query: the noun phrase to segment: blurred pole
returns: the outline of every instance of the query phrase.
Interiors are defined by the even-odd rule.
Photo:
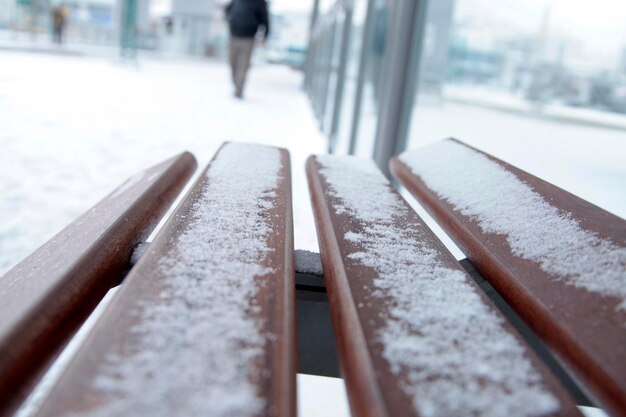
[[[32,5],[32,0],[16,0],[16,8],[15,33],[19,34],[20,31],[25,30],[30,23],[27,18],[30,16]]]
[[[121,23],[120,42],[120,55],[124,57],[136,58],[137,40],[137,15],[138,7],[137,0],[123,0],[122,5]]]
[[[353,1],[349,0],[344,4],[345,12],[345,18],[343,26],[342,42],[340,56],[340,61],[338,71],[333,110],[328,147],[329,153],[333,153],[336,151],[338,128],[339,130],[339,121],[341,113],[344,88],[347,64],[351,40],[353,12],[354,6]]]
[[[361,111],[364,93],[364,86],[368,62],[368,57],[369,49],[366,45],[371,45],[373,36],[373,29],[372,31],[374,12],[374,5],[372,0],[368,0],[367,5],[365,21],[363,26],[362,43],[359,60],[359,66],[357,78],[357,87],[356,91],[350,131],[350,137],[348,155],[356,155],[360,120],[361,116]]]
[[[311,16],[309,28],[309,40],[310,38],[313,30],[317,21],[319,14],[319,8],[320,0],[314,0]]]
[[[308,38],[307,45],[307,51],[305,61],[305,75],[304,79],[303,88],[308,84],[312,75],[312,68],[310,68],[311,60],[311,54],[312,48],[311,48],[313,37],[313,32],[315,28],[319,14],[319,8],[320,0],[314,0],[310,18]]]
[[[385,175],[390,178],[389,160],[403,150],[405,145],[407,132],[417,87],[417,75],[421,55],[428,0],[399,0],[395,1],[392,19],[390,25],[391,30],[388,44],[389,50],[383,70],[388,82],[382,100],[374,151],[374,160]]]

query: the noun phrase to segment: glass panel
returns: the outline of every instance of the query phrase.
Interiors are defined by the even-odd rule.
[[[591,2],[573,2],[569,0],[457,0],[453,12],[453,0],[430,1],[420,69],[419,90],[409,136],[409,148],[453,136],[503,159],[624,217],[626,213],[626,49],[625,40],[626,2],[599,0]]]
[[[347,154],[349,151],[349,145],[353,122],[358,81],[360,59],[363,41],[367,8],[367,0],[356,0],[354,6],[350,39],[350,44],[348,50],[347,62],[343,96],[339,117],[339,127],[337,135],[337,142],[335,148],[335,153],[342,154]]]
[[[390,0],[373,0],[372,19],[370,28],[363,47],[368,49],[364,69],[364,77],[363,94],[358,126],[356,154],[363,157],[372,157],[374,146],[379,111],[385,77],[383,70],[383,64],[386,53],[386,47],[391,5]]]

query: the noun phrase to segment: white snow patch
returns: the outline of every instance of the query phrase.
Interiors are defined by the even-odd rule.
[[[444,415],[449,416],[479,415],[484,416],[539,416],[559,410],[559,402],[547,389],[541,376],[526,356],[525,350],[515,338],[505,330],[503,320],[484,303],[464,272],[443,266],[436,251],[423,242],[425,230],[419,225],[398,227],[396,219],[406,214],[408,208],[397,195],[392,192],[388,182],[371,161],[342,157],[318,156],[317,160],[323,167],[321,172],[329,186],[330,194],[338,200],[335,211],[351,214],[360,232],[348,232],[344,238],[360,245],[361,251],[350,253],[349,257],[378,272],[371,295],[389,300],[386,310],[381,312],[385,325],[378,333],[378,342],[382,344],[383,354],[393,373],[405,376],[406,382],[401,387],[412,400],[415,408],[424,417]]]
[[[147,242],[140,242],[135,248],[131,256],[130,265],[132,266],[136,265],[149,248],[151,243]]]
[[[295,264],[295,270],[300,273],[305,273],[317,275],[323,275],[323,270],[321,261],[320,254],[306,250],[294,250]]]
[[[513,254],[524,259],[538,263],[543,271],[562,280],[568,284],[606,296],[622,299],[617,309],[626,310],[626,247],[621,247],[610,241],[599,237],[595,233],[583,229],[571,213],[563,211],[552,205],[519,178],[482,154],[453,141],[443,141],[402,154],[400,158],[416,175],[420,176],[427,186],[452,205],[464,215],[475,219],[484,233],[506,235]]]
[[[128,415],[161,416],[245,416],[258,415],[266,405],[251,381],[251,372],[263,358],[263,349],[271,335],[261,331],[263,319],[253,317],[260,309],[254,302],[259,281],[274,270],[260,265],[273,250],[267,246],[267,237],[271,230],[265,214],[273,207],[272,198],[279,183],[280,153],[276,149],[254,145],[229,144],[223,147],[206,174],[206,183],[198,194],[187,219],[190,225],[177,239],[173,248],[159,261],[158,268],[167,277],[158,303],[141,303],[131,314],[137,315],[137,325],[133,326],[130,345],[118,346],[106,356],[91,387],[107,397],[101,406],[79,415],[100,416]]]

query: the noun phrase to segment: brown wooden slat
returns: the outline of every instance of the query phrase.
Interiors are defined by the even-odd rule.
[[[522,383],[505,388],[494,376],[500,372],[490,360],[497,356],[512,368],[524,363],[530,367],[519,372],[523,378],[531,374],[536,375],[538,385],[532,387],[533,393],[549,393],[556,407],[541,415],[579,415],[577,408],[555,379],[474,283],[443,245],[384,178],[371,161],[326,156],[310,158],[307,163],[307,171],[333,325],[343,376],[345,380],[352,414],[359,417],[437,415],[493,415],[497,406],[530,388]],[[455,397],[439,391],[442,400],[429,391],[429,387],[466,378],[461,374],[462,364],[442,365],[432,374],[420,365],[413,365],[413,359],[432,352],[434,345],[423,346],[431,342],[437,342],[449,322],[452,329],[464,321],[465,313],[446,314],[457,306],[447,303],[448,294],[454,294],[479,306],[475,325],[460,324],[458,328],[463,330],[451,344],[453,354],[466,354],[466,362],[487,366],[494,378],[474,376]],[[394,355],[387,356],[384,350],[394,347],[381,341],[388,336],[387,329],[408,328],[402,335],[409,362],[397,368]],[[414,311],[413,295],[427,293],[429,279],[434,279],[446,300],[435,309]],[[436,254],[437,265],[463,282],[462,290],[471,294],[448,292],[447,281],[438,281],[441,272],[432,273],[434,267],[418,265],[425,253]],[[496,348],[501,341],[484,335],[486,322],[497,323],[495,335],[504,335],[519,353],[511,359],[504,359],[505,355]],[[481,409],[474,401],[492,390],[502,393]],[[501,409],[499,415],[527,415],[526,400],[516,409]],[[437,315],[428,325],[412,324],[411,319],[428,314]],[[372,212],[391,210],[392,216],[383,213],[379,216],[358,208],[360,204],[369,205]],[[390,242],[395,246],[389,251],[376,242]],[[478,393],[472,393],[469,384],[481,387]],[[438,304],[438,300],[428,298],[419,302]],[[479,358],[471,352],[488,352]],[[411,296],[397,295],[407,289]],[[414,315],[404,316],[403,309]],[[384,282],[395,282],[386,288]],[[339,186],[336,181],[349,181]],[[441,356],[442,361],[452,356]]]
[[[391,162],[391,170],[455,241],[477,268],[518,312],[544,339],[585,384],[599,405],[612,415],[626,416],[626,310],[617,308],[623,300],[567,284],[564,279],[545,272],[540,264],[513,254],[506,235],[482,232],[477,219],[465,215],[433,190],[400,159],[394,158]],[[567,213],[578,222],[581,228],[623,250],[626,246],[626,221],[559,188],[491,156],[451,139],[450,143],[466,147],[485,156],[528,185],[546,201],[562,213]],[[469,169],[459,174],[459,181],[471,180],[473,172]],[[622,262],[623,283],[621,290],[626,284],[626,265]]]
[[[255,145],[224,144],[121,286],[119,291],[39,411],[38,416],[81,415],[97,416],[122,415],[177,416],[207,415],[270,416],[286,417],[295,415],[295,347],[293,237],[289,156],[286,150]]]
[[[9,415],[26,395],[30,385],[62,345],[74,332],[110,287],[114,285],[127,265],[133,250],[137,244],[145,240],[188,180],[196,166],[195,157],[186,152],[135,175],[8,272],[0,280],[0,415]]]

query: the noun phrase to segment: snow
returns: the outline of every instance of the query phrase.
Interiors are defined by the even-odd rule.
[[[319,253],[309,251],[305,250],[295,250],[294,254],[295,262],[295,266],[296,272],[312,274],[320,276],[323,275],[323,272],[321,260]]]
[[[11,53],[0,53],[0,155],[0,275],[136,173],[186,150],[193,152],[201,168],[206,164],[224,141],[261,143],[288,149],[291,155],[295,233],[295,245],[303,249],[318,250],[303,162],[310,154],[323,152],[326,146],[305,96],[301,91],[301,74],[284,67],[258,65],[251,69],[247,99],[241,102],[232,97],[228,67],[217,62],[141,60],[139,67],[122,66],[102,59],[60,57]],[[57,379],[65,365],[61,364],[47,375],[50,381]],[[71,348],[75,350],[80,340],[73,339]],[[333,404],[336,410],[345,409],[342,404]]]
[[[332,209],[337,213],[348,213],[359,227],[357,232],[348,232],[343,238],[359,245],[361,250],[347,254],[348,258],[374,270],[378,276],[374,281],[373,296],[388,299],[387,310],[380,313],[384,324],[377,334],[378,342],[382,344],[384,357],[393,373],[405,375],[405,383],[400,387],[412,399],[415,409],[424,417],[444,415],[521,416],[540,416],[555,412],[560,408],[558,400],[548,391],[540,374],[533,366],[520,342],[504,329],[504,320],[485,304],[464,272],[444,266],[437,251],[423,242],[424,226],[396,223],[409,210],[398,195],[393,193],[388,182],[372,161],[346,157],[317,156],[317,160],[322,166],[321,173],[329,186],[330,194],[338,201]]]
[[[137,264],[141,258],[147,251],[149,249],[150,243],[148,242],[140,242],[135,248],[131,256],[130,265],[133,266]]]
[[[407,151],[447,138],[453,137],[562,188],[621,217],[626,219],[626,131],[538,118],[456,103],[445,102],[439,106],[423,105],[415,106],[412,116],[412,125]]]
[[[133,174],[185,150],[193,151],[201,167],[206,164],[223,141],[252,141],[288,148],[291,154],[296,247],[318,251],[304,172],[304,160],[311,154],[324,152],[326,143],[310,110],[310,104],[300,91],[301,75],[283,68],[259,66],[252,69],[248,99],[240,103],[232,99],[228,70],[222,63],[142,59],[138,67],[117,65],[103,59],[61,57],[3,52],[0,56],[0,167],[0,275],[55,234]],[[587,127],[524,117],[467,105],[447,103],[440,107],[416,106],[409,148],[454,136],[561,187],[622,217],[626,217],[626,150],[623,131]],[[328,405],[329,409],[299,407],[299,416],[332,415],[340,407],[348,415],[344,397],[343,404]],[[359,150],[369,149],[375,128],[370,117],[365,117],[367,124],[361,135],[367,142]],[[310,395],[309,385],[299,385],[299,397],[309,395],[317,400],[325,383],[321,382]],[[304,380],[308,383],[317,377],[307,376]],[[74,338],[71,347],[80,342]]]
[[[243,416],[259,415],[265,406],[265,401],[250,381],[255,365],[263,361],[264,346],[273,335],[263,332],[263,319],[249,313],[259,308],[254,302],[259,282],[274,270],[263,266],[273,251],[267,244],[271,229],[267,214],[271,209],[281,178],[279,174],[282,165],[279,151],[273,148],[234,143],[224,146],[206,173],[206,180],[189,213],[180,213],[189,225],[157,265],[145,265],[143,274],[166,277],[157,303],[139,299],[138,306],[129,312],[136,320],[124,345],[112,347],[99,366],[91,388],[108,399],[95,408],[74,415],[105,416],[124,414],[162,416],[188,415]],[[151,245],[161,245],[166,242],[157,240]],[[163,402],[162,398],[177,398],[173,401]]]
[[[137,172],[187,150],[193,152],[201,168],[207,163],[224,141],[257,143],[286,148],[291,154],[296,248],[318,250],[304,167],[305,160],[310,154],[324,152],[326,143],[311,112],[306,96],[300,92],[301,74],[284,67],[258,65],[251,70],[246,101],[233,99],[228,68],[220,62],[142,60],[138,68],[115,64],[103,59],[62,57],[0,52],[0,168],[0,275],[34,250]]]
[[[602,126],[622,130],[626,129],[626,117],[622,114],[585,108],[578,108],[555,103],[547,104],[540,106],[534,105],[519,95],[515,95],[508,91],[497,90],[488,88],[464,85],[445,85],[443,93],[445,99],[451,102],[464,103],[523,114],[527,117],[543,118],[550,118],[593,126]]]
[[[564,280],[568,284],[610,297],[619,298],[620,308],[626,309],[626,247],[621,247],[608,240],[599,238],[595,233],[583,229],[571,213],[565,212],[552,205],[525,183],[498,164],[472,149],[452,141],[444,141],[401,154],[400,159],[440,197],[451,203],[462,214],[478,221],[483,233],[505,235],[514,255],[538,263],[545,272]]]
[[[297,394],[298,408],[298,417],[351,417],[346,396],[345,384],[342,379],[338,378],[324,377],[305,374],[298,374],[297,378],[298,390]]]

